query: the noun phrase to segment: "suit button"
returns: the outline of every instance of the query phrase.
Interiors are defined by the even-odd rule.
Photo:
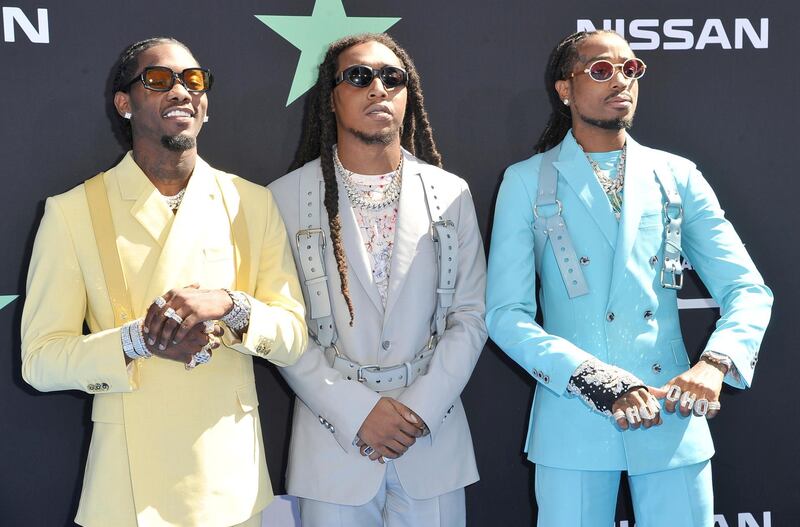
[[[387,340],[386,340],[382,342],[382,348],[385,350],[389,350],[391,346],[391,341]]]
[[[329,426],[329,431],[333,434],[335,433],[335,429],[334,426],[330,425]]]
[[[105,391],[109,389],[111,387],[106,383],[102,383],[101,387],[103,391]]]
[[[651,267],[655,267],[655,266],[658,262],[658,257],[654,255],[654,256],[651,257],[649,261],[651,266]]]
[[[757,362],[756,360],[752,360],[750,364],[751,368],[754,368],[755,367]]]
[[[646,320],[651,320],[653,317],[654,316],[653,311],[650,310],[646,310],[643,315]]]
[[[652,366],[652,371],[657,374],[662,372],[662,366],[658,363],[654,363]]]
[[[87,390],[90,391],[94,391],[95,389],[95,384],[90,384],[87,386]]]
[[[325,426],[326,421],[320,416],[318,417],[320,424],[323,424],[321,425]]]
[[[543,377],[543,380],[545,384],[549,383],[550,382],[550,378],[548,374],[547,376],[546,373]]]
[[[590,258],[587,256],[583,256],[579,258],[579,263],[584,266],[588,265],[590,262]]]
[[[609,322],[613,322],[615,319],[615,314],[612,312],[608,312],[606,316],[606,320]]]

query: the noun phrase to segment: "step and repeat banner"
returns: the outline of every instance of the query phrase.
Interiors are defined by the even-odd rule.
[[[185,42],[216,77],[209,101],[210,120],[199,138],[199,154],[213,165],[265,185],[285,173],[298,143],[305,92],[313,82],[322,45],[347,33],[385,30],[409,50],[421,75],[429,114],[446,168],[470,182],[485,241],[489,244],[493,202],[505,166],[529,156],[549,114],[543,79],[547,54],[563,36],[578,29],[607,28],[625,35],[649,68],[640,85],[639,108],[632,134],[639,142],[693,159],[708,179],[776,297],[773,321],[765,339],[753,388],[746,392],[725,389],[722,414],[711,423],[717,451],[714,467],[716,525],[723,527],[800,526],[797,448],[800,414],[794,380],[798,377],[796,309],[791,302],[800,295],[798,236],[797,122],[800,87],[796,48],[800,8],[796,2],[608,0],[470,0],[433,2],[418,0],[260,0],[175,2],[86,0],[78,2],[0,0],[3,39],[0,43],[0,235],[4,245],[0,265],[0,524],[11,526],[73,526],[90,434],[90,396],[78,392],[39,394],[21,380],[19,326],[28,262],[45,197],[63,192],[116,162],[125,151],[112,133],[109,87],[113,61],[130,42],[165,34]],[[521,454],[535,382],[489,342],[463,395],[473,434],[481,480],[466,490],[469,526],[535,525],[536,509],[531,497],[533,468]],[[259,362],[256,371],[268,461],[276,493],[283,493],[292,395],[273,368]],[[681,314],[687,347],[697,357],[720,312],[689,268],[689,282],[681,293]],[[620,493],[616,526],[634,526],[628,491]],[[291,501],[280,501],[275,518],[270,525],[292,525]]]

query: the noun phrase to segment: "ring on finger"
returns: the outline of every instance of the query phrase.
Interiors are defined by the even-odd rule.
[[[635,407],[630,407],[625,410],[625,414],[628,422],[632,424],[636,424],[641,421],[641,418],[638,409]]]
[[[704,398],[699,398],[694,404],[694,411],[695,415],[701,417],[706,415],[708,411],[709,407],[709,401]]]
[[[708,404],[708,411],[719,411],[721,408],[721,403],[718,401],[709,401]]]
[[[153,302],[159,309],[163,309],[166,305],[167,303],[163,296],[157,296],[153,301]]]
[[[197,365],[201,365],[206,364],[211,361],[211,355],[204,345],[204,348],[194,354],[193,358]]]
[[[370,446],[366,446],[366,448],[364,448],[363,455],[365,456],[369,456],[374,452],[374,448]]]
[[[637,409],[641,418],[646,420],[650,420],[654,419],[656,414],[649,405],[646,403],[641,406]]]
[[[205,320],[204,322],[203,320],[204,329],[204,333],[209,334],[213,333],[215,329],[215,321],[211,320]]]
[[[696,399],[696,395],[691,392],[686,391],[682,394],[680,398],[680,406],[685,407],[689,410],[692,410]]]
[[[677,385],[670,385],[667,391],[666,397],[665,398],[666,400],[674,403],[679,401],[681,397],[681,388]]]
[[[620,409],[614,411],[612,415],[615,420],[626,420],[626,415],[624,411]]]
[[[185,364],[185,369],[188,371],[193,370],[198,364],[195,355],[193,355],[189,363]]]
[[[183,320],[183,318],[179,315],[177,313],[173,308],[169,307],[164,311],[163,316],[164,316],[173,320],[178,324],[182,324]]]

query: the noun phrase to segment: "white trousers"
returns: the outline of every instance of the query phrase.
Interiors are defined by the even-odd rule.
[[[466,527],[465,497],[463,488],[430,499],[418,500],[410,497],[403,489],[392,462],[388,462],[386,474],[377,494],[366,504],[358,506],[343,505],[304,498],[299,498],[299,504],[302,527]]]

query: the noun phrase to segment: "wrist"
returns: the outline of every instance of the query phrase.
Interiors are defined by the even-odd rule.
[[[728,356],[709,350],[703,352],[700,358],[700,362],[710,365],[716,368],[725,376],[730,370],[732,366],[732,360]]]

